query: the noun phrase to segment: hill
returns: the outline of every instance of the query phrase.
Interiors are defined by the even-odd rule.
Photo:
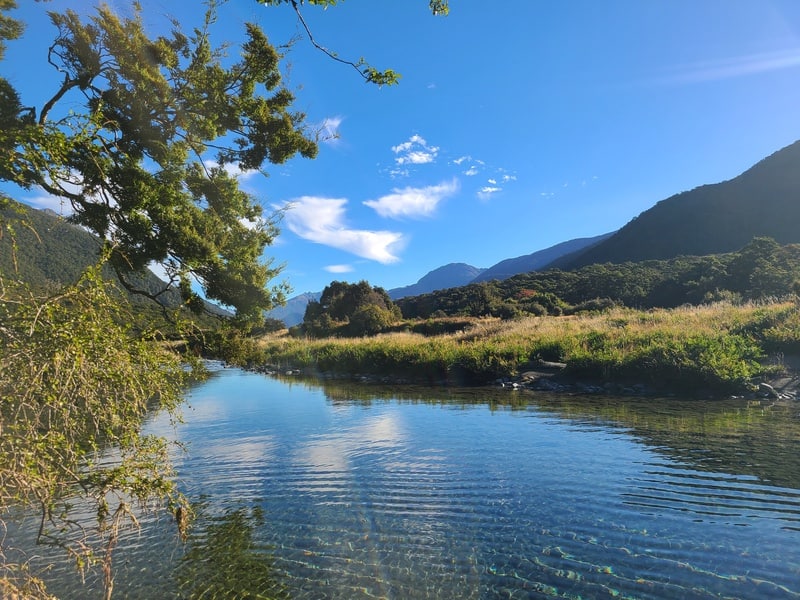
[[[501,281],[495,280],[399,299],[397,303],[405,318],[427,318],[439,316],[512,318],[527,314],[542,315],[557,315],[606,309],[619,304],[638,309],[671,308],[686,304],[697,305],[723,300],[738,302],[745,300],[761,301],[771,298],[794,297],[800,290],[800,244],[781,245],[769,238],[756,238],[736,252],[710,255],[700,257],[682,256],[670,259],[633,262],[593,264],[570,271],[554,269],[521,274]]]
[[[12,203],[10,209],[0,210],[0,222],[12,228],[14,235],[6,234],[0,240],[0,273],[8,276],[16,272],[19,279],[36,288],[43,289],[59,286],[76,281],[85,267],[96,262],[100,246],[98,239],[50,211],[39,211],[17,203]]]
[[[448,288],[462,286],[468,284],[481,274],[485,270],[463,263],[451,263],[429,272],[414,284],[388,290],[389,296],[393,299],[422,294]]]
[[[472,283],[478,283],[482,281],[503,280],[515,275],[540,270],[554,261],[566,256],[585,250],[609,238],[614,233],[607,233],[589,238],[579,238],[560,243],[545,249],[520,257],[506,259],[485,270],[472,280]]]
[[[7,232],[0,236],[0,275],[17,279],[38,290],[54,290],[77,281],[86,267],[96,263],[101,245],[98,239],[87,231],[49,210],[38,210],[12,200],[8,207],[0,210],[0,224],[11,228],[13,235]],[[147,271],[130,278],[137,288],[156,295],[168,285],[151,271]],[[160,303],[168,307],[178,306],[182,301],[177,289],[169,289],[158,297]],[[210,314],[225,315],[230,313],[210,303],[205,303]],[[135,295],[132,299],[148,312],[152,309],[152,304]],[[108,276],[114,278],[113,274],[109,271]]]
[[[682,255],[698,256],[736,251],[755,237],[770,237],[782,244],[800,242],[800,141],[774,153],[735,178],[677,194],[661,201],[632,220],[608,239],[588,249],[553,262],[548,267],[573,269],[591,264],[673,258]]]

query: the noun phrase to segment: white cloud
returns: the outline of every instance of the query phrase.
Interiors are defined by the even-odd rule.
[[[284,220],[289,230],[304,239],[349,252],[358,256],[385,264],[399,261],[396,251],[400,249],[405,241],[401,233],[389,231],[377,231],[350,229],[344,225],[344,207],[347,203],[347,199],[304,196],[291,201],[287,204]]]
[[[338,265],[331,265],[324,267],[324,270],[333,273],[346,273],[354,271],[353,266],[344,264]]]
[[[403,156],[398,157],[394,160],[399,164],[427,164],[434,161],[436,154],[435,152],[421,151],[412,151]]]
[[[766,72],[800,67],[800,48],[789,48],[783,50],[753,54],[711,61],[699,62],[674,68],[672,72],[656,79],[656,83],[667,84],[686,84],[728,79],[742,77]]]
[[[238,165],[231,163],[227,163],[224,167],[224,171],[231,177],[240,181],[245,181],[252,178],[260,173],[257,169],[245,170],[240,169]],[[203,164],[206,169],[211,169],[219,167],[219,164],[216,160],[203,160]]]
[[[390,170],[389,173],[392,178],[409,177],[410,173],[409,169],[405,168],[396,168]]]
[[[517,177],[514,175],[505,174],[502,178],[503,183],[507,183],[511,181],[516,181]]]
[[[454,159],[452,162],[457,165],[461,165],[463,162],[471,160],[471,156],[467,155]]]
[[[477,175],[479,171],[477,167],[473,165],[469,167],[465,172],[464,170],[464,175],[469,176],[473,176]]]
[[[380,216],[389,218],[418,217],[430,216],[441,201],[457,192],[459,188],[459,183],[456,179],[436,185],[420,188],[407,187],[402,189],[395,188],[392,193],[375,200],[368,200],[363,203],[374,209]]]
[[[497,183],[497,180],[493,178],[491,178],[487,180],[489,184],[494,185],[498,184]]]
[[[335,116],[333,117],[329,117],[323,120],[319,127],[319,131],[320,141],[329,144],[336,144],[340,138],[339,130],[343,121],[343,117],[339,116]]]
[[[427,140],[416,134],[410,137],[407,141],[392,147],[393,153],[397,155],[395,159],[396,164],[400,165],[413,164],[426,164],[434,162],[438,154],[439,148],[435,146],[428,145]]]
[[[502,190],[502,188],[494,186],[485,186],[479,190],[477,196],[482,200],[486,200],[490,199],[492,195]]]

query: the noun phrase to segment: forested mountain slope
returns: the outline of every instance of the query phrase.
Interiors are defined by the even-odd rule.
[[[555,269],[522,274],[500,281],[495,280],[398,300],[397,304],[406,318],[428,318],[434,316],[492,316],[509,318],[525,314],[557,315],[604,308],[618,304],[641,309],[708,303],[718,300],[759,300],[796,294],[800,289],[800,244],[781,245],[769,238],[756,238],[736,252],[702,256],[683,256],[666,260],[594,264],[570,271]]]
[[[0,275],[21,281],[37,290],[54,290],[77,281],[86,267],[97,263],[101,244],[95,236],[51,211],[37,210],[13,201],[8,209],[0,210],[0,228],[4,234],[0,238]],[[157,293],[164,289],[167,284],[150,271],[131,279],[137,287],[150,293]],[[166,306],[177,306],[181,301],[177,290],[170,289],[158,299]],[[109,269],[108,277],[113,277]]]
[[[631,221],[608,239],[584,251],[558,260],[547,266],[565,269],[573,269],[595,263],[617,263],[655,259],[667,259],[682,255],[698,256],[736,251],[755,237],[770,237],[782,244],[800,242],[800,140],[764,159],[740,175],[728,181],[699,187],[663,200]]]

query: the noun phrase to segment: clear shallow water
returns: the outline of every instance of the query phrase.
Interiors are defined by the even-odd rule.
[[[701,403],[695,402],[593,398],[563,398],[508,392],[370,388],[329,383],[323,388],[225,369],[192,391],[184,423],[174,432],[165,419],[155,418],[148,429],[186,442],[188,453],[175,455],[183,491],[201,503],[194,537],[185,545],[176,540],[169,523],[145,520],[143,529],[129,537],[117,552],[115,598],[238,597],[211,592],[215,582],[244,596],[246,589],[288,598],[685,598],[800,598],[800,404],[772,405],[734,401]],[[67,568],[52,572],[52,590],[67,598],[85,598],[86,592]]]

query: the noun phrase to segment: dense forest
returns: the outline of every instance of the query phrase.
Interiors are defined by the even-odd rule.
[[[554,269],[524,274],[500,281],[483,282],[402,299],[396,301],[405,318],[427,318],[439,316],[490,316],[509,318],[524,314],[545,315],[558,315],[618,305],[641,309],[676,307],[685,304],[701,304],[723,299],[737,301],[780,297],[794,292],[800,280],[800,244],[781,245],[770,238],[755,238],[738,252],[701,256],[682,256],[674,259],[589,265],[572,271]]]

